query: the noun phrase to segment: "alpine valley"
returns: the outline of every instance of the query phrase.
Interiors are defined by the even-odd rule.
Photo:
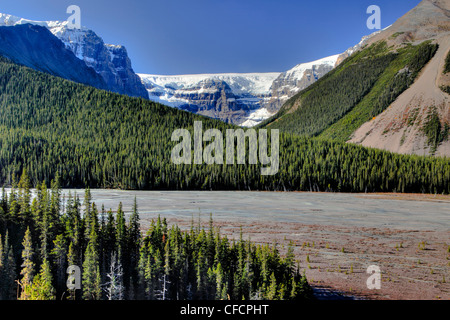
[[[80,29],[69,29],[67,21],[35,21],[0,13],[0,26],[9,27],[0,29],[2,36],[0,40],[1,54],[23,65],[73,81],[131,96],[147,98],[159,103],[245,127],[252,127],[275,114],[287,100],[319,79],[334,68],[337,62],[361,45],[360,44],[341,55],[335,55],[307,63],[302,63],[285,72],[246,74],[210,74],[165,76],[144,74],[135,74],[124,46],[106,44],[95,32],[84,27]],[[92,74],[92,69],[103,79]],[[85,63],[80,63],[75,58]],[[73,56],[67,53],[72,52]]]
[[[238,74],[155,75],[135,72],[125,47],[109,44],[88,28],[74,29],[68,22],[34,21],[0,13],[0,185],[4,186],[0,198],[0,300],[242,300],[304,300],[354,297],[382,299],[450,299],[448,283],[450,178],[450,0],[424,0],[389,27],[364,37],[358,44],[341,53],[300,64],[285,72]],[[166,304],[164,312],[208,316],[218,312],[242,314],[246,304],[209,308],[190,302],[181,309]],[[247,305],[245,312],[255,314],[265,305]],[[200,214],[210,213],[209,226],[203,228]],[[278,171],[271,175],[261,174],[272,162]],[[370,280],[374,278],[383,290],[372,290]],[[182,154],[187,159],[193,155],[195,161],[173,161]],[[109,4],[123,18],[122,6]],[[86,189],[81,201],[76,191]],[[226,141],[226,165],[222,160]],[[193,217],[198,211],[198,224]]]

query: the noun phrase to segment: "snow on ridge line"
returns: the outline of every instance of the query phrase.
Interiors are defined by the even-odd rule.
[[[22,18],[8,14],[0,13],[0,26],[13,26],[18,25],[29,24],[41,26],[46,27],[50,29],[65,27],[68,25],[68,21],[39,21]],[[81,27],[81,31],[86,31],[89,30],[85,27]]]
[[[285,74],[288,76],[294,75],[298,78],[300,79],[303,75],[306,70],[313,69],[315,65],[316,66],[321,65],[328,65],[332,67],[334,67],[340,55],[341,54],[338,54],[323,58],[313,61],[299,64],[294,67],[286,72]]]
[[[162,87],[170,86],[177,89],[188,89],[199,85],[201,81],[210,80],[214,80],[223,81],[227,83],[235,93],[267,94],[270,90],[271,86],[275,79],[279,77],[281,73],[233,73],[211,74],[172,75],[163,75],[137,74],[145,84],[150,84]]]

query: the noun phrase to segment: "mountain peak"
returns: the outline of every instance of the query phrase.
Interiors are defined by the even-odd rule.
[[[384,30],[370,39],[367,44],[371,44],[381,40],[386,40],[389,46],[392,45],[400,45],[406,42],[419,42],[439,38],[450,34],[450,2],[447,0],[424,0],[418,4],[418,5],[396,21],[391,27],[386,30]]]
[[[146,90],[140,79],[135,73],[132,68],[130,59],[124,46],[105,44],[102,38],[98,36],[95,32],[85,27],[78,29],[72,29],[68,27],[68,21],[37,21],[26,19],[11,15],[0,13],[0,26],[12,27],[27,24],[35,25],[47,28],[56,37],[79,59],[83,61],[89,67],[93,68],[103,79],[111,91],[132,96],[148,98]]]

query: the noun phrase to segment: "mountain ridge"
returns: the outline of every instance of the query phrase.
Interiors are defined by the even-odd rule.
[[[8,58],[17,63],[24,65],[28,67],[73,81],[106,90],[107,86],[102,77],[91,68],[87,66],[80,60],[57,39],[47,28],[36,25],[25,24],[12,27],[0,27],[0,55]],[[36,50],[28,50],[31,47],[40,48]]]
[[[101,75],[109,90],[122,94],[138,97],[147,98],[147,93],[139,78],[132,69],[131,62],[128,56],[126,48],[120,45],[113,45],[105,44],[103,40],[93,31],[85,27],[81,27],[81,29],[69,29],[67,21],[36,21],[22,18],[8,14],[0,13],[0,26],[9,27],[14,27],[20,25],[28,24],[40,26],[46,28],[64,44],[66,48],[73,52],[76,57],[84,62],[89,67],[93,68],[97,73]]]

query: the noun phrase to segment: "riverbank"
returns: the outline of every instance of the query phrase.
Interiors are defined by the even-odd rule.
[[[337,299],[340,294],[361,299],[450,299],[450,196],[417,194],[357,194],[323,193],[245,192],[137,191],[101,190],[92,189],[92,199],[100,209],[103,204],[107,211],[110,207],[114,212],[121,201],[125,212],[130,212],[135,196],[141,219],[142,232],[147,232],[152,220],[160,216],[167,219],[169,224],[176,224],[187,231],[194,222],[208,228],[211,213],[215,227],[220,227],[221,234],[237,240],[242,229],[244,239],[263,244],[278,243],[279,250],[284,252],[289,241],[293,243],[295,256],[311,284],[323,298]],[[369,276],[366,272],[368,265],[379,265],[382,274],[380,290],[368,290],[366,283]],[[84,190],[63,190],[64,195],[77,193],[82,202]]]

